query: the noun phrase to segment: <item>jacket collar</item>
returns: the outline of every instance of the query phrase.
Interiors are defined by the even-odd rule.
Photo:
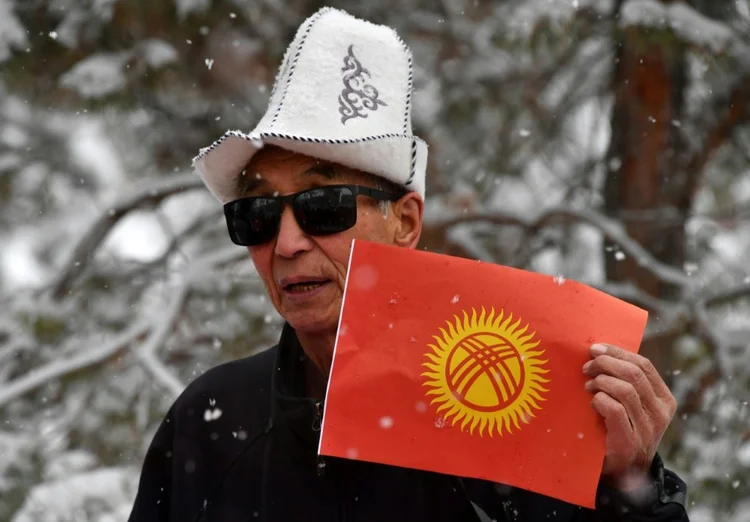
[[[272,403],[271,407],[273,426],[287,426],[298,441],[305,446],[317,449],[319,440],[322,410],[322,402],[306,394],[305,365],[309,362],[305,353],[301,346],[294,330],[289,324],[285,322],[278,346],[272,382]]]

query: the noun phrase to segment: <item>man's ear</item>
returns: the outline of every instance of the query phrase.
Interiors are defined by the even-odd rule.
[[[415,192],[409,192],[392,205],[394,215],[397,221],[395,229],[394,244],[398,246],[410,248],[415,248],[419,241],[421,235],[424,209],[424,204],[423,200],[419,194]]]

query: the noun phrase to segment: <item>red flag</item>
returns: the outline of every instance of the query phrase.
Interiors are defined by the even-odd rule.
[[[580,367],[589,359],[589,347],[596,342],[610,343],[637,353],[647,320],[647,312],[578,282],[501,266],[387,245],[354,241],[325,407],[319,454],[328,455],[488,480],[533,491],[592,509],[605,451],[605,427],[599,415],[590,407],[591,394],[583,389],[586,378]]]

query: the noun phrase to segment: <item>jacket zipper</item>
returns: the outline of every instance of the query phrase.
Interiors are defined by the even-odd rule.
[[[348,520],[348,506],[346,498],[347,494],[342,489],[340,477],[328,477],[333,480],[337,495],[337,506],[338,516],[337,521],[344,522]],[[313,425],[313,429],[318,432],[322,426],[323,411],[324,403],[319,401],[315,403],[315,412]],[[321,455],[317,455],[317,475],[325,478],[327,465],[325,458]]]
[[[347,505],[346,494],[339,494],[339,500],[338,504],[339,512],[338,520],[341,522],[347,522],[349,519]]]
[[[323,403],[319,401],[315,403],[315,412],[313,424],[313,430],[320,431],[322,425],[323,411]],[[326,469],[326,461],[322,455],[317,455],[317,475],[324,478]]]

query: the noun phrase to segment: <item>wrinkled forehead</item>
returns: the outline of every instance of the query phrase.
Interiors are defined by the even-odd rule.
[[[240,174],[237,181],[237,192],[242,195],[265,188],[280,190],[284,187],[294,186],[296,190],[309,185],[315,185],[331,183],[362,183],[371,184],[373,176],[338,164],[290,151],[271,145],[267,145],[256,153]]]
[[[246,170],[263,171],[270,171],[284,169],[292,169],[317,163],[321,164],[325,162],[307,155],[287,150],[274,145],[266,145],[257,152],[251,159],[246,166]]]

